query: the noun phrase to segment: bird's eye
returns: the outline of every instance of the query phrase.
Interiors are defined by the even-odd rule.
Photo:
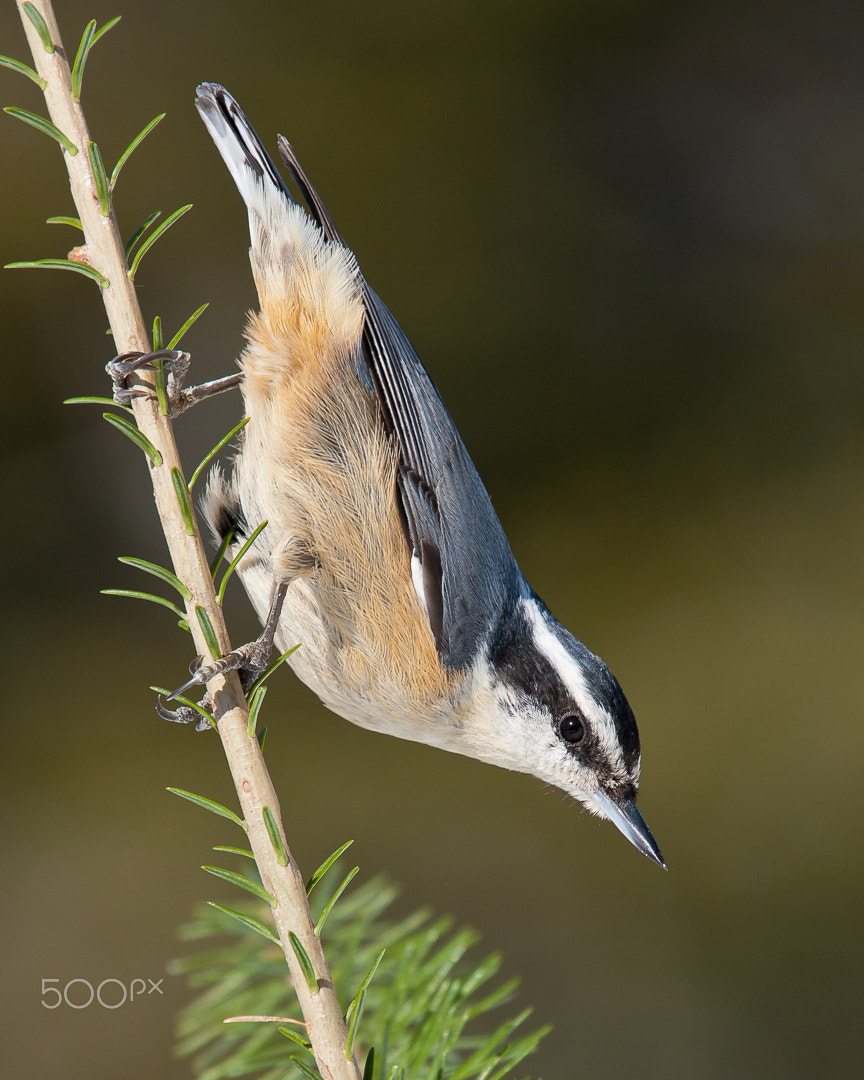
[[[584,739],[585,733],[585,725],[583,720],[577,716],[570,715],[565,717],[560,721],[559,728],[560,734],[564,741],[571,745],[576,745]]]

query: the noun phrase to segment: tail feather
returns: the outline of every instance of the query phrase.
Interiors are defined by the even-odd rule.
[[[310,182],[291,145],[284,136],[278,135],[277,141],[281,158],[302,196],[311,215],[327,240],[336,243],[345,244],[328,211],[317,192]]]
[[[354,255],[338,239],[338,234],[297,161],[289,154],[289,166],[303,196],[310,200],[311,216],[295,201],[262,142],[233,97],[220,84],[203,83],[197,89],[196,106],[247,207],[250,231],[250,258],[260,301],[260,312],[251,315],[247,330],[249,344],[241,359],[246,400],[258,393],[271,402],[300,369],[308,372],[324,368],[330,361],[341,364],[359,352],[364,316],[362,282]]]
[[[273,195],[278,193],[288,205],[296,205],[283,179],[258,135],[231,94],[217,83],[202,83],[197,87],[196,106],[240,193],[250,212],[255,212],[264,219],[273,208]]]

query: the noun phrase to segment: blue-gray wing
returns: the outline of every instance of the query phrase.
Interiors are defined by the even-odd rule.
[[[487,493],[446,408],[404,332],[378,296],[364,281],[366,317],[363,334],[360,376],[376,395],[384,426],[399,448],[397,495],[408,545],[420,568],[426,610],[441,661],[449,667],[460,668],[474,659],[478,646],[521,592],[521,575]],[[332,242],[344,243],[326,209],[305,174],[289,143],[280,135],[278,144],[281,156],[324,235]]]
[[[408,339],[379,297],[366,285],[366,322],[363,338],[363,352],[385,423],[400,447],[400,465],[397,484],[407,538],[421,568],[426,607],[441,661],[458,668],[472,660],[479,641],[494,627],[519,590],[520,574],[488,495],[447,410]]]

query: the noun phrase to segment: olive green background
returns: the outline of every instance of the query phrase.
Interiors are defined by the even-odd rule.
[[[523,981],[519,999],[556,1027],[525,1071],[551,1079],[858,1077],[862,995],[862,616],[864,316],[864,8],[844,3],[455,2],[177,3],[59,2],[66,47],[72,51],[87,18],[124,17],[89,57],[83,102],[108,166],[157,111],[169,115],[127,166],[116,202],[127,235],[151,210],[196,207],[145,259],[138,281],[147,318],[161,312],[170,334],[205,299],[212,307],[188,339],[198,380],[231,371],[252,294],[244,209],[191,104],[197,81],[220,80],[233,91],[271,147],[277,130],[287,134],[371,281],[408,331],[459,424],[529,579],[561,619],[611,664],[633,703],[644,743],[641,807],[671,867],[663,875],[609,827],[530,779],[360,730],[329,714],[286,671],[267,696],[268,754],[298,858],[307,871],[346,838],[365,878],[382,869],[403,884],[402,912],[427,903],[477,927]],[[8,271],[1,274],[3,491],[2,1014],[9,1034],[3,1072],[14,1077],[185,1077],[189,1065],[172,1061],[172,1019],[188,990],[167,978],[163,993],[116,1009],[43,1009],[41,980],[160,979],[195,900],[232,896],[198,869],[214,844],[237,842],[229,827],[164,793],[169,783],[232,801],[217,739],[158,722],[147,685],[181,681],[190,645],[160,608],[99,596],[100,587],[144,585],[115,555],[165,560],[139,455],[89,407],[62,408],[63,397],[107,391],[102,368],[113,352],[95,286],[76,275]],[[73,211],[57,146],[2,115],[0,263],[65,253],[75,234],[43,219]],[[237,397],[204,405],[178,427],[190,466],[239,417]],[[0,69],[1,102],[40,110],[36,87]],[[13,3],[2,0],[0,53],[27,55]],[[228,604],[237,641],[255,632],[239,587]]]

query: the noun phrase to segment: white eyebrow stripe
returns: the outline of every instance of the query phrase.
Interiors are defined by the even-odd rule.
[[[617,774],[628,775],[614,722],[605,709],[596,700],[592,692],[584,671],[559,639],[550,629],[536,605],[529,600],[523,600],[523,608],[532,630],[537,649],[547,657],[588,720],[606,758]]]
[[[580,704],[587,698],[593,700],[583,670],[549,628],[536,605],[529,600],[523,600],[523,608],[532,629],[536,646],[541,653],[548,658],[570,693]]]

